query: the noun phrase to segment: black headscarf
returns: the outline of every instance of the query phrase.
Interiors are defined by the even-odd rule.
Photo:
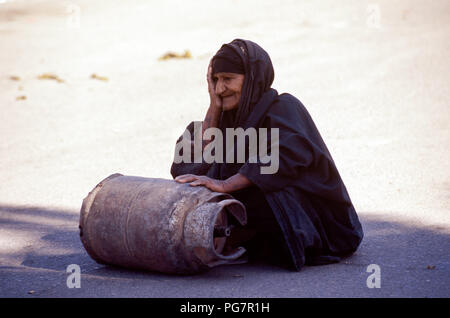
[[[228,46],[222,46],[220,50],[216,54],[213,58],[212,63],[212,73],[213,75],[220,72],[234,73],[241,74],[245,74],[244,64],[239,54],[232,48]]]

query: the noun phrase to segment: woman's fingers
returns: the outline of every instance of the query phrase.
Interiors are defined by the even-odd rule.
[[[176,182],[183,183],[190,182],[195,180],[199,177],[198,176],[190,174],[185,174],[187,175],[181,175],[176,177],[175,180]]]
[[[204,186],[213,191],[222,192],[224,192],[222,188],[223,188],[222,184],[217,180],[212,179],[206,176],[200,176],[189,174],[185,174],[187,175],[181,175],[175,178],[175,182],[176,181],[180,183],[189,183],[190,186]]]
[[[187,175],[181,175],[175,178],[175,181],[181,183],[190,183],[191,187],[192,186],[206,185],[208,181],[208,178],[204,176],[200,176],[189,174],[185,174]]]
[[[204,180],[198,179],[190,183],[190,186],[196,186],[205,185],[205,184]]]
[[[207,80],[209,84],[212,80],[212,60],[211,58],[209,65],[208,64],[207,75]]]
[[[196,180],[195,180],[189,184],[192,186],[207,185],[209,178],[205,176],[197,176]]]

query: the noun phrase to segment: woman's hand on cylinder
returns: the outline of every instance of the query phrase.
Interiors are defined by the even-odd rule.
[[[212,59],[211,59],[208,67],[207,76],[208,89],[210,98],[210,106],[219,110],[222,110],[222,101],[220,97],[215,92],[215,85],[214,81],[212,77]]]
[[[225,185],[226,185],[225,181],[221,180],[213,179],[206,176],[201,176],[190,174],[186,174],[184,175],[176,176],[175,181],[181,183],[189,183],[190,186],[204,186],[212,191],[216,192],[227,193],[226,189]]]

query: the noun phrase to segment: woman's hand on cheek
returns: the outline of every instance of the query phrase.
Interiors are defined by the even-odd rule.
[[[213,179],[206,176],[199,176],[191,174],[187,174],[185,175],[181,175],[175,178],[175,181],[181,183],[190,183],[190,186],[204,186],[212,191],[217,192],[225,193],[226,191],[225,186],[225,182],[222,180]]]
[[[213,79],[212,68],[212,59],[211,59],[208,67],[207,76],[208,90],[210,97],[210,107],[214,107],[213,108],[221,111],[222,109],[222,99],[216,94],[215,89],[215,84]]]

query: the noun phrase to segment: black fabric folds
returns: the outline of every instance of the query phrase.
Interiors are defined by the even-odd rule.
[[[212,178],[224,180],[237,173],[244,175],[260,189],[271,209],[284,237],[284,241],[291,257],[293,268],[299,270],[305,265],[317,265],[334,263],[355,252],[363,238],[363,230],[346,188],[340,176],[333,159],[311,117],[302,103],[291,94],[280,94],[271,87],[274,77],[273,66],[267,53],[257,44],[247,40],[237,39],[226,45],[236,50],[244,62],[246,75],[238,110],[222,112],[220,127],[225,137],[225,129],[233,127],[279,129],[279,170],[274,174],[261,174],[262,163],[221,163],[205,164],[173,163],[171,170],[173,177],[188,173],[207,175]],[[192,132],[193,122],[186,128]]]

